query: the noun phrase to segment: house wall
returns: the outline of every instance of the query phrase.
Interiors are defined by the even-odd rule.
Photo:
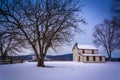
[[[73,53],[73,61],[79,61],[78,53],[78,49],[76,48],[74,48]]]
[[[97,54],[98,54],[98,50],[94,50],[94,53]]]
[[[105,62],[105,56],[102,56],[102,58],[101,58],[102,60],[100,60],[100,56],[94,56],[95,57],[95,61],[93,60],[93,56],[89,56],[89,61],[87,61],[87,56],[84,56],[79,54],[93,54],[94,53],[94,54],[98,54],[98,50],[90,50],[90,49],[84,49],[84,51],[83,51],[83,49],[79,49],[76,47],[73,49],[73,61],[77,61],[77,62],[85,62],[86,63],[88,62],[88,63],[91,63],[91,62],[98,62],[99,63],[99,62]],[[83,53],[84,52],[84,53]]]
[[[100,59],[97,55],[96,57],[96,62],[99,62],[100,60]]]
[[[94,53],[94,54],[98,54],[98,50],[90,50],[90,49],[80,49],[78,50],[78,53],[81,53],[81,54],[93,54]],[[84,51],[83,51],[84,50]],[[84,53],[83,53],[84,52]]]
[[[83,56],[83,62],[86,62],[87,58],[88,57]]]
[[[91,54],[92,52],[92,50],[85,50],[85,54]]]
[[[80,56],[80,62],[84,61],[83,60],[83,56]]]
[[[102,59],[103,62],[105,62],[105,56],[103,56]]]
[[[103,62],[104,64],[105,60],[105,57],[103,55],[102,58],[102,60],[100,61],[100,58],[101,56],[94,56],[95,58],[95,62],[93,59],[93,56],[90,56],[89,57],[89,61],[87,61],[87,56],[83,56],[83,62],[88,63],[96,62],[99,63],[100,62],[100,63]]]

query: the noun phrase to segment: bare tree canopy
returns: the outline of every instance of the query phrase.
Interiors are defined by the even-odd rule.
[[[8,54],[9,56],[12,55],[17,54],[15,53],[20,52],[21,48],[24,47],[25,49],[25,44],[23,40],[21,39],[23,38],[19,38],[21,37],[16,34],[12,32],[11,33],[12,29],[10,28],[13,28],[7,25],[6,26],[1,24],[0,23],[1,28],[0,26],[0,54],[2,59],[7,59]]]
[[[95,26],[93,35],[94,39],[93,43],[97,46],[102,46],[107,52],[109,59],[110,60],[111,60],[112,52],[117,49],[117,46],[118,40],[116,40],[116,33],[115,29],[117,28],[113,27],[112,20],[104,20],[103,23],[99,24]]]
[[[28,41],[29,45],[31,45],[32,49],[33,49],[36,56],[38,62],[37,66],[44,66],[44,58],[49,48],[56,49],[54,48],[58,47],[67,42],[69,42],[73,39],[74,35],[74,33],[79,32],[81,32],[80,24],[85,22],[81,15],[82,6],[80,0],[18,0],[3,0],[3,3],[2,0],[1,0],[0,5],[0,23],[5,24],[12,24],[15,30],[13,30],[13,32],[22,36]]]
[[[120,0],[112,0],[112,7],[111,5],[112,16],[120,19]]]
[[[116,42],[117,46],[117,47],[120,51],[120,19],[118,18],[112,18],[111,25],[112,23],[112,25],[115,29],[115,35],[116,37],[115,36],[117,43]]]
[[[118,41],[117,45],[119,50],[120,48],[120,0],[112,0],[112,4],[111,8],[112,12],[111,10],[112,15],[112,19],[111,23],[115,29],[116,40]]]

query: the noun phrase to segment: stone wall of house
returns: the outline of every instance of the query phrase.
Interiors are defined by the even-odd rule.
[[[79,48],[78,53],[85,54],[98,54],[98,50],[94,50],[86,49],[80,49]]]
[[[76,46],[75,45],[73,51],[72,49],[73,53],[73,61],[82,62],[88,63],[86,62],[90,63],[94,62],[98,63],[101,62],[105,62],[105,56],[101,56],[97,55],[99,56],[91,55],[92,56],[82,55],[83,54],[98,54],[98,50],[96,49],[80,49]]]
[[[105,61],[105,57],[104,56],[83,56],[83,62],[88,63],[93,63],[94,62],[99,63],[103,62],[104,63]],[[86,59],[89,58],[89,60]],[[101,57],[101,61],[100,58]],[[94,58],[95,58],[95,59],[94,60]]]
[[[78,61],[79,57],[78,59],[78,50],[79,49],[75,48],[73,50],[73,61]]]

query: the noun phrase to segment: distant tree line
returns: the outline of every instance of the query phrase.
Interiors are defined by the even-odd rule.
[[[34,52],[35,55],[37,59],[37,66],[46,66],[44,65],[44,61],[45,55],[46,55],[48,50],[51,48],[54,50],[58,47],[65,43],[69,43],[73,38],[74,37],[74,33],[79,32],[81,32],[81,29],[80,24],[85,24],[85,22],[82,16],[81,15],[82,8],[83,6],[80,1],[81,0],[0,0],[0,53],[3,58],[6,59],[6,57],[10,52],[10,54],[13,53],[20,51],[22,47],[26,48],[30,47]]]
[[[101,23],[95,26],[93,35],[94,39],[93,43],[97,46],[102,46],[106,51],[108,55],[109,60],[111,60],[112,54],[112,52],[116,50],[120,50],[120,0],[112,0],[111,12],[112,16],[111,19],[106,19]]]

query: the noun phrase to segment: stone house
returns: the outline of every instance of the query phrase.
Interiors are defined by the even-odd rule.
[[[88,63],[104,63],[105,61],[105,56],[98,54],[98,50],[95,46],[87,45],[79,45],[76,43],[75,43],[72,50],[73,52],[73,61],[81,62]]]

